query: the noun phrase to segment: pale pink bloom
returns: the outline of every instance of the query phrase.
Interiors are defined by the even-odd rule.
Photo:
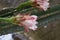
[[[32,0],[30,1],[35,2],[36,5],[37,3],[36,7],[40,9],[43,9],[45,12],[49,7],[49,0]]]
[[[39,23],[35,20],[37,20],[37,16],[36,15],[32,15],[27,18],[25,16],[25,20],[19,22],[21,23],[18,25],[22,26],[20,25],[24,26],[26,32],[27,31],[30,29],[33,30],[33,31],[37,29],[37,25],[35,24]],[[19,17],[20,15],[15,16],[17,17],[17,21],[21,20]],[[24,17],[23,16],[23,18],[24,18]]]
[[[36,30],[37,29],[37,25],[35,24],[39,23],[35,20],[37,20],[37,16],[34,15],[30,16],[30,18],[28,20],[22,21],[22,23],[26,28],[27,26],[27,29]],[[27,31],[28,31],[29,30],[27,30]]]
[[[45,2],[41,5],[40,6],[45,12],[49,7],[49,3],[47,2]]]
[[[35,30],[37,29],[37,25],[36,27],[37,22],[35,21],[30,20],[26,20],[23,22],[23,26],[24,24],[28,29]]]

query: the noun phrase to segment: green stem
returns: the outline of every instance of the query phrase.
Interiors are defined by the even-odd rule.
[[[8,18],[0,18],[0,21],[8,22],[9,23],[13,23],[14,22],[14,18],[12,17]]]
[[[31,7],[33,5],[31,1],[26,1],[28,2],[25,2],[19,5],[16,9],[18,11],[22,10],[26,7]]]

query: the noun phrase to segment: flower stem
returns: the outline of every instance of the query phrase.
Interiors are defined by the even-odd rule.
[[[32,2],[30,1],[26,1],[28,2],[25,2],[19,5],[16,9],[18,11],[20,11],[28,7],[29,9],[32,5]]]
[[[0,18],[0,21],[8,22],[9,23],[13,23],[14,22],[14,18],[12,17],[8,18]]]

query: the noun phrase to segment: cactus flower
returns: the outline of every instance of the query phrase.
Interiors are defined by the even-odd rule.
[[[49,0],[30,0],[36,5],[34,6],[40,9],[43,9],[45,12],[49,7]]]
[[[35,15],[24,15],[19,22],[20,27],[21,26],[24,26],[25,30],[26,31],[30,30],[28,29],[35,31],[33,30],[37,30],[37,25],[35,24],[39,23],[35,20],[37,20],[37,16]],[[21,16],[19,15],[18,15],[16,16]],[[17,20],[19,19],[18,17]]]

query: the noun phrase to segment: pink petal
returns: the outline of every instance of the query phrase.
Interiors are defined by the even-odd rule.
[[[31,19],[32,17],[35,22],[37,20],[37,16],[36,15],[32,15],[31,17]]]

